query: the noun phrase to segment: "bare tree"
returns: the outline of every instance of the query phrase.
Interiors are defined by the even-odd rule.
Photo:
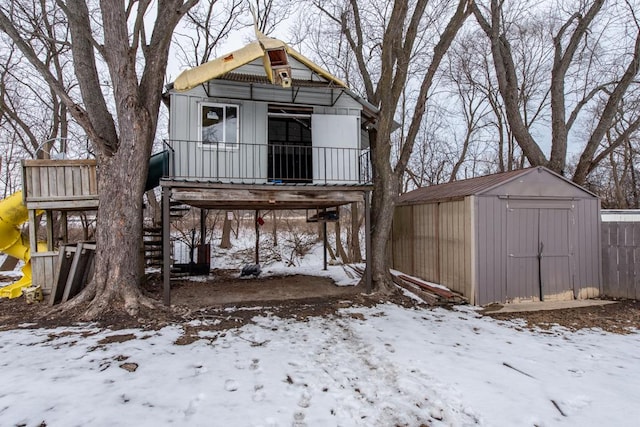
[[[45,9],[58,7],[64,12],[71,37],[71,49],[74,69],[79,85],[81,100],[74,98],[47,65],[29,36],[20,26],[28,20],[9,5],[0,6],[0,31],[6,33],[66,106],[69,112],[83,128],[90,139],[97,154],[99,199],[100,208],[96,232],[97,249],[94,280],[66,308],[86,306],[82,318],[95,318],[111,311],[125,311],[131,315],[137,315],[141,304],[152,306],[139,291],[143,261],[141,248],[142,240],[142,203],[149,158],[155,134],[166,66],[172,33],[180,20],[198,0],[161,0],[155,3],[155,20],[150,28],[147,14],[153,13],[150,0],[136,1],[101,0],[95,10],[90,10],[88,4],[81,0],[57,0],[55,6],[44,5]],[[107,75],[109,80],[108,91],[103,91],[103,80]],[[102,66],[107,70],[102,77],[98,71]],[[105,92],[111,97],[112,111]]]
[[[633,84],[640,67],[640,32],[634,9],[628,1],[623,6],[613,5],[605,6],[605,0],[599,0],[562,3],[562,9],[550,10],[550,22],[560,22],[554,30],[550,48],[553,56],[549,82],[551,123],[551,150],[548,159],[539,142],[535,139],[519,107],[518,90],[525,69],[514,61],[512,42],[515,22],[525,20],[528,15],[526,11],[520,13],[517,20],[507,20],[507,3],[499,0],[490,0],[486,6],[479,1],[473,1],[473,12],[476,20],[490,41],[493,62],[510,129],[530,164],[547,166],[560,174],[566,171],[568,143],[571,131],[586,106],[599,100],[605,104],[595,122],[575,168],[572,179],[579,184],[584,183],[588,174],[596,164],[596,153],[600,143],[612,124],[618,105]],[[614,34],[616,38],[615,46],[618,51],[607,55],[601,47],[603,39]],[[508,7],[514,9],[514,3],[509,2]]]
[[[621,209],[630,208],[640,208],[640,191],[638,185],[638,156],[640,149],[640,136],[635,132],[640,105],[638,101],[638,89],[630,94],[628,101],[621,102],[611,127],[607,132],[598,149],[599,153],[594,160],[595,166],[587,179],[585,185],[600,196],[604,207]],[[594,107],[592,113],[594,117],[598,117],[604,105]]]
[[[280,0],[255,0],[255,14],[257,27],[263,34],[268,35],[272,34],[278,26],[287,20],[296,9],[292,7],[292,3]]]
[[[387,253],[387,246],[396,198],[401,189],[403,176],[421,126],[429,94],[442,60],[457,33],[471,12],[466,0],[438,2],[397,0],[391,3],[379,1],[359,1],[355,0],[330,2],[317,0],[313,2],[322,15],[317,22],[324,29],[330,26],[339,29],[342,41],[331,45],[345,51],[346,67],[350,67],[349,83],[358,80],[362,83],[351,87],[362,88],[367,100],[378,107],[380,112],[377,125],[369,130],[374,190],[372,201],[372,259],[366,260],[372,268],[374,286],[377,291],[388,292],[392,290]],[[412,100],[411,119],[407,125],[406,136],[402,139],[396,162],[392,163],[392,134],[396,128],[395,116],[398,110],[401,98],[410,83],[417,87]]]
[[[216,51],[232,32],[237,31],[242,25],[238,20],[246,11],[246,2],[242,0],[204,0],[188,12],[184,24],[186,31],[176,32],[174,45],[178,51],[178,58],[185,65],[193,67],[207,62],[215,57]]]
[[[12,143],[18,143],[25,152],[25,157],[45,158],[49,156],[55,142],[60,144],[54,148],[59,152],[66,153],[66,142],[69,136],[70,126],[67,109],[60,99],[41,78],[34,74],[33,68],[8,37],[2,36],[0,41],[0,115],[5,119],[1,124],[1,131],[10,135]],[[50,71],[65,87],[68,92],[72,91],[74,82],[68,62],[69,55],[68,30],[62,12],[47,5],[47,0],[41,0],[34,2],[14,2],[11,6],[15,15],[21,17],[20,30],[29,34],[30,42],[39,53],[44,64]]]

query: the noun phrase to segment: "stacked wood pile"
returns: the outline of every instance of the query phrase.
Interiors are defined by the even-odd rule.
[[[434,305],[466,304],[467,300],[461,295],[449,290],[434,286],[425,281],[396,272],[392,272],[392,277],[395,284],[415,294],[429,304]]]
[[[435,286],[417,278],[408,276],[399,272],[391,272],[393,281],[396,285],[409,291],[421,298],[429,305],[442,305],[465,304],[468,302],[463,296],[450,290]],[[345,270],[350,277],[353,275],[348,272],[354,273],[361,278],[364,274],[364,269],[358,266],[347,265]]]

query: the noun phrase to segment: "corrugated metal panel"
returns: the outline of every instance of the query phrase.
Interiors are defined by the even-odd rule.
[[[418,205],[410,207],[413,211],[413,221],[414,227],[413,231],[414,247],[412,262],[412,274],[423,279],[437,283],[441,282],[438,259],[439,259],[438,251],[437,232],[435,224],[437,205]]]
[[[602,258],[600,232],[599,200],[580,200],[575,202],[575,214],[574,261],[575,286],[578,298],[589,298],[596,297],[602,292]]]
[[[171,98],[171,105],[169,123],[170,121],[169,135],[170,133],[169,139],[178,140],[190,140],[190,130],[191,128],[189,120],[189,113],[191,102],[191,97],[187,95],[174,94]]]
[[[247,83],[256,83],[268,85],[272,85],[266,76],[262,67],[259,69],[239,69],[240,72],[228,73],[220,77],[218,80],[222,80],[229,81]],[[297,87],[334,87],[336,86],[324,80],[320,81],[317,79],[312,81],[313,74],[296,75],[294,72],[292,82],[292,86]],[[260,71],[264,73],[261,75],[256,72]],[[248,65],[244,67],[252,67]]]
[[[476,197],[477,236],[476,247],[477,259],[477,287],[476,292],[477,298],[476,303],[480,305],[505,301],[507,282],[506,278],[507,270],[507,232],[506,201],[493,197]]]
[[[466,231],[467,217],[468,213],[466,209],[467,204],[464,200],[441,203],[439,206],[440,210],[439,215],[439,234],[438,238],[440,253],[440,271],[441,277],[440,282],[451,289],[464,294],[468,293],[470,289],[471,269],[470,260],[468,259],[470,238]]]
[[[538,283],[538,250],[539,222],[537,209],[517,209],[509,208],[507,212],[507,267],[506,300],[529,299],[537,299],[540,293]]]
[[[540,236],[539,241],[543,245],[541,264],[543,292],[545,299],[572,299],[574,294],[573,287],[573,266],[570,242],[573,238],[573,213],[571,209],[539,209]]]
[[[414,245],[413,232],[414,224],[412,220],[412,207],[395,208],[394,215],[392,233],[392,262],[393,268],[410,274],[414,274],[412,270],[413,249]]]

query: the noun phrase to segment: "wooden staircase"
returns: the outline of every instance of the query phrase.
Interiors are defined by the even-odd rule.
[[[143,227],[143,242],[144,250],[145,266],[150,267],[162,267],[163,257],[162,251],[163,247],[162,236],[162,227]]]
[[[163,248],[162,226],[151,225],[143,227],[143,240],[145,263],[145,267],[162,267],[163,261],[163,256],[162,252]],[[170,206],[170,217],[172,221],[183,217],[192,208],[179,202],[171,201]]]

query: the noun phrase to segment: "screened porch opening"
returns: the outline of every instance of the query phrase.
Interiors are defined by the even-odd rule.
[[[268,181],[276,183],[313,183],[313,168],[311,118],[312,109],[289,111],[275,107],[270,107],[268,119]]]

